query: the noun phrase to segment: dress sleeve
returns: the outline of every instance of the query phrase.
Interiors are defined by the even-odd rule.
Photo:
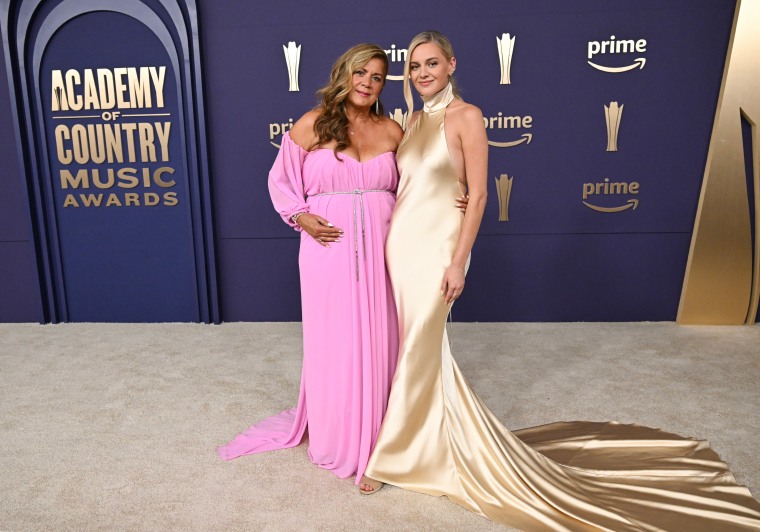
[[[291,216],[300,212],[309,212],[310,208],[305,199],[303,176],[303,163],[308,152],[291,140],[287,132],[283,137],[281,146],[268,178],[268,185],[271,199],[276,210],[286,223],[298,231],[303,230],[291,220]]]

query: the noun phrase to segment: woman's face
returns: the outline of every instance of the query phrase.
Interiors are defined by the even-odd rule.
[[[444,89],[449,82],[449,77],[453,73],[456,63],[455,57],[447,60],[442,51],[435,43],[424,43],[415,47],[410,58],[410,76],[416,90],[423,96],[431,96]]]
[[[347,99],[350,104],[358,108],[364,108],[371,107],[379,97],[383,87],[386,74],[385,62],[377,58],[373,58],[362,67],[353,72],[351,80],[351,91]]]

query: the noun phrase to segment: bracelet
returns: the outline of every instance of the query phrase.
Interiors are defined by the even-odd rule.
[[[291,221],[295,224],[297,224],[297,219],[303,214],[305,214],[305,212],[300,212],[291,216]]]

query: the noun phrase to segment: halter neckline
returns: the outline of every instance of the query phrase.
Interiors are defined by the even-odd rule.
[[[449,82],[446,87],[431,97],[423,97],[424,106],[423,110],[428,113],[432,113],[445,108],[453,101],[455,97],[453,92],[453,88],[450,82]]]

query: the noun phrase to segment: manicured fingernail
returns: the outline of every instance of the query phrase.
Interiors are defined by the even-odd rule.
[[[333,224],[328,222],[328,227],[334,227],[334,226]]]

